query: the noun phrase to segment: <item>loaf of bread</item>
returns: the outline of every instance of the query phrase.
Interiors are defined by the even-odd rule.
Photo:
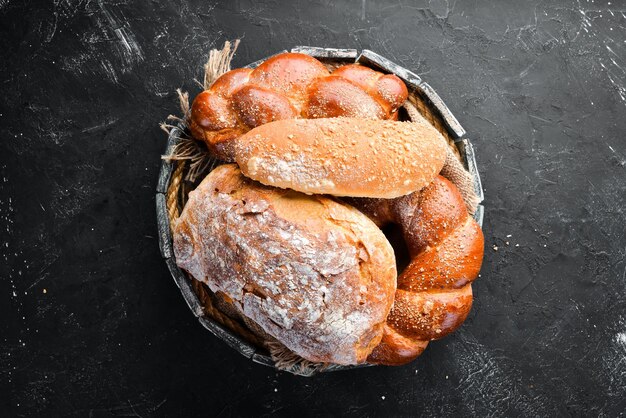
[[[382,73],[357,64],[351,64],[340,67],[331,73],[321,62],[310,56],[298,53],[283,53],[268,59],[255,69],[243,68],[230,71],[218,78],[210,88],[200,93],[193,101],[189,126],[194,137],[205,142],[214,155],[226,161],[234,161],[227,148],[227,143],[251,129],[276,120],[299,118],[353,117],[379,119],[397,119],[397,111],[407,98],[408,92],[404,83],[395,75]]]
[[[214,169],[190,195],[189,199],[173,229],[175,257],[178,265],[215,292],[224,295],[241,312],[295,353],[310,361],[343,364],[363,363],[381,340],[386,319],[392,305],[396,288],[396,266],[393,250],[380,229],[365,215],[347,204],[319,195],[311,196],[288,190],[267,187],[244,177],[235,165],[227,164]]]
[[[339,196],[386,198],[395,198],[421,189],[430,183],[443,167],[447,146],[440,133],[429,125],[406,122],[372,120],[352,118],[330,118],[326,119],[291,119],[272,122],[256,128],[229,143],[231,152],[244,175],[267,185],[294,190],[309,194],[329,194]]]
[[[353,199],[349,201],[382,227],[392,222],[400,226],[412,261],[399,276],[394,305],[388,317],[382,342],[368,358],[368,362],[389,365],[399,365],[411,361],[422,352],[430,340],[442,338],[457,329],[465,319],[472,305],[471,283],[478,276],[483,258],[484,240],[480,227],[468,213],[458,189],[447,179],[438,176],[430,185],[420,192],[390,200],[382,199]]]

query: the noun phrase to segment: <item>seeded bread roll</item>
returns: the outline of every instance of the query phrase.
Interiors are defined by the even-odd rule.
[[[396,288],[396,268],[393,250],[380,229],[365,215],[348,205],[323,196],[309,196],[293,191],[266,187],[244,177],[234,163],[214,169],[189,196],[189,200],[174,227],[174,249],[178,265],[198,280],[204,282],[215,293],[221,292],[237,305],[238,310],[295,353],[310,361],[343,364],[363,363],[381,340],[385,322],[391,308]]]
[[[276,121],[257,127],[240,137],[229,142],[230,151],[244,175],[267,185],[290,189],[309,194],[327,194],[341,196],[383,198],[395,198],[420,190],[431,182],[441,170],[444,164],[446,143],[436,129],[429,125],[404,122],[372,120],[352,118],[326,118],[322,119],[293,119]]]

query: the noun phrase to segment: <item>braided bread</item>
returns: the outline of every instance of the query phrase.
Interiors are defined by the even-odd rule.
[[[368,362],[389,365],[405,364],[421,354],[430,340],[442,338],[452,332],[462,324],[469,312],[472,304],[471,282],[477,277],[482,263],[484,239],[481,229],[474,219],[468,215],[465,205],[459,192],[453,184],[439,175],[430,185],[421,191],[395,199],[353,199],[349,201],[381,227],[392,222],[400,226],[411,257],[411,262],[398,278],[394,305],[387,319],[381,344],[377,346],[368,358]]]
[[[310,56],[298,53],[283,53],[268,59],[255,69],[243,68],[232,70],[219,77],[209,89],[200,93],[193,101],[189,124],[192,135],[197,139],[204,141],[213,154],[226,161],[234,161],[228,150],[224,145],[253,128],[276,120],[300,118],[354,117],[376,119],[397,119],[397,111],[407,98],[408,92],[404,83],[395,75],[381,73],[358,64],[351,64],[340,67],[331,73],[321,62]]]

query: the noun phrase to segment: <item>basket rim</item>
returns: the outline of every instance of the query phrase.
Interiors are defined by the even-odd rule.
[[[404,81],[410,90],[414,90],[426,99],[429,106],[442,120],[461,156],[464,164],[470,173],[474,182],[474,188],[480,202],[484,201],[484,196],[473,147],[464,129],[435,90],[416,74],[370,50],[364,49],[360,53],[355,49],[328,48],[305,46],[296,46],[288,50],[279,51],[243,67],[254,68],[272,56],[286,52],[304,53],[320,60],[343,61],[347,63],[360,63],[387,73],[393,73]],[[173,242],[166,202],[166,195],[175,165],[173,161],[162,160],[156,190],[156,210],[160,252],[177,286],[190,309],[204,327],[221,340],[244,356],[257,363],[279,370],[272,359],[264,349],[256,347],[209,316],[204,314],[203,307],[186,274],[177,266],[173,249]],[[164,155],[169,155],[187,128],[182,121],[170,130]],[[309,376],[317,373],[374,366],[369,364],[344,366],[332,365],[320,371],[284,370],[296,375]],[[484,215],[484,206],[479,204],[473,216],[482,228]]]

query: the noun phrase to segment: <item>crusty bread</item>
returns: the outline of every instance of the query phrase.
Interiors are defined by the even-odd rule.
[[[436,129],[429,125],[404,122],[372,120],[352,118],[329,118],[325,119],[295,119],[275,121],[258,127],[229,143],[231,152],[244,175],[267,185],[294,190],[309,194],[329,194],[339,196],[393,198],[408,194],[421,189],[430,183],[440,171],[444,165],[446,143]]]
[[[177,264],[198,280],[206,283],[213,292],[221,292],[233,301],[245,315],[295,353],[310,361],[343,364],[362,363],[381,340],[385,322],[393,301],[396,287],[396,270],[393,250],[380,229],[366,216],[351,206],[323,196],[309,196],[297,192],[267,187],[244,177],[234,164],[220,166],[212,171],[189,196],[189,200],[174,227],[174,248]]]

